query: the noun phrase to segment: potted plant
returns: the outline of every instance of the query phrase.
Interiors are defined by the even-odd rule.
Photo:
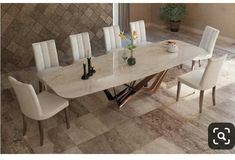
[[[170,23],[170,30],[174,32],[178,32],[179,31],[179,27],[182,19],[186,12],[186,8],[185,4],[175,3],[171,3],[173,4],[167,3],[169,4],[163,4],[160,8],[160,17],[161,19]]]

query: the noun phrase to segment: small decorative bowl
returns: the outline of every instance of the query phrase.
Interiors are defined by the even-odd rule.
[[[177,46],[175,41],[167,41],[168,45],[167,47],[167,51],[171,53],[174,53],[178,51],[178,46]]]

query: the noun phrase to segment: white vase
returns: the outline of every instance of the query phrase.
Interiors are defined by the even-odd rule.
[[[169,45],[168,43],[167,51],[171,53],[174,53],[178,51],[178,46],[176,44],[172,43],[170,43]]]

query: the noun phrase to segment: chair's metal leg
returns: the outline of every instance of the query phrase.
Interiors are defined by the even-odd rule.
[[[215,85],[212,89],[212,95],[213,105],[216,105],[215,96],[216,87]]]
[[[201,90],[200,93],[199,107],[199,113],[202,113],[203,99],[204,94],[204,90]]]
[[[194,70],[195,62],[193,59],[192,63],[191,70]]]
[[[25,118],[24,114],[22,114],[23,122],[23,136],[27,135],[26,134],[27,128],[26,116]]]
[[[179,67],[181,70],[183,68],[183,64],[180,64]]]
[[[199,61],[199,67],[201,67],[201,61],[199,59],[198,63]]]
[[[181,83],[182,82],[178,81],[177,90],[177,94],[176,101],[180,100],[179,99],[181,88]]]
[[[43,144],[44,136],[43,130],[43,126],[42,121],[38,121],[39,130],[40,136],[40,146],[44,145]]]
[[[44,85],[44,90],[47,91],[48,91],[48,87],[44,82],[43,87]]]
[[[69,118],[68,119],[69,111],[68,107],[67,106],[64,110],[65,114],[65,117],[67,129],[71,128],[70,127]]]
[[[39,93],[42,92],[43,88],[43,86],[42,82],[39,81]]]

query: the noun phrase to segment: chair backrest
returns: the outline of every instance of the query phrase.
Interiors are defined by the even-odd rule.
[[[217,58],[210,58],[208,61],[208,63],[203,74],[202,78],[200,82],[200,84],[202,87],[203,88],[208,89],[215,86],[221,69],[224,62],[227,56],[228,55],[224,55],[224,56]]]
[[[42,113],[41,107],[38,100],[37,96],[34,89],[31,84],[26,84],[16,80],[16,79],[10,76],[8,78],[16,94],[16,96],[19,102],[22,113],[28,117],[32,119],[33,119],[37,120]]]
[[[113,49],[120,48],[122,47],[121,38],[119,37],[120,31],[120,29],[118,25],[114,25],[116,26],[104,27],[103,29],[105,41],[105,45],[106,51],[109,51]]]
[[[79,60],[79,59],[91,57],[92,56],[91,53],[91,47],[90,40],[88,32],[82,32],[84,33],[74,34],[76,35],[72,35],[68,36],[70,37],[70,42],[72,49],[73,58],[74,62]]]
[[[217,39],[220,31],[219,30],[209,26],[206,26],[201,39],[199,46],[200,47],[204,49],[210,54],[212,55],[215,45]]]
[[[131,22],[130,21],[130,26],[131,32],[132,34],[135,30],[137,34],[137,40],[136,38],[133,42],[133,44],[137,45],[142,43],[145,42],[146,42],[146,35],[145,24],[144,20],[139,20],[141,21]]]
[[[41,42],[34,43],[32,44],[33,48],[34,54],[37,70],[37,71],[41,71],[52,67],[56,67],[60,65],[59,64],[57,52],[55,42],[54,40],[50,40]]]

